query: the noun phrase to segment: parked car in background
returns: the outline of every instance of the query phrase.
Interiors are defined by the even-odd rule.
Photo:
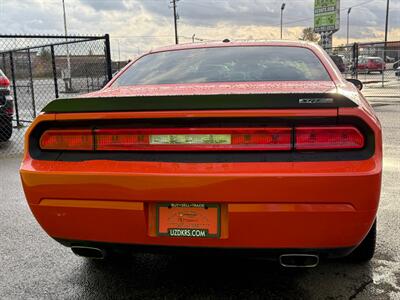
[[[380,124],[372,108],[356,87],[358,80],[347,81],[339,74],[333,62],[322,48],[312,43],[296,41],[273,41],[275,42],[185,44],[158,49],[144,55],[119,72],[102,90],[72,99],[58,99],[48,104],[27,130],[25,152],[20,171],[25,194],[31,210],[43,229],[51,236],[78,255],[91,258],[102,258],[125,251],[191,251],[247,252],[277,258],[284,267],[312,267],[318,264],[319,258],[350,256],[354,262],[368,261],[373,257],[376,238],[376,221],[381,185],[382,161],[382,137]]]
[[[394,70],[397,70],[400,66],[400,60],[396,60],[398,61],[394,62],[393,67]]]
[[[331,58],[340,71],[340,72],[344,73],[346,70],[346,66],[342,57],[338,55],[330,55]]]
[[[347,55],[338,54],[338,56],[342,58],[344,64],[347,65],[351,63],[351,60],[347,57],[345,56]]]
[[[358,65],[357,67],[359,72],[364,72],[368,73],[373,72],[378,72],[382,73],[386,68],[386,65],[382,58],[378,57],[360,57],[358,61]]]
[[[4,142],[10,139],[12,135],[12,118],[14,111],[14,107],[12,98],[10,94],[10,81],[6,76],[0,68],[0,142]]]
[[[400,77],[400,67],[398,67],[395,71],[395,76],[396,76]]]
[[[386,56],[385,58],[386,62],[390,63],[395,62],[395,58],[394,57]]]

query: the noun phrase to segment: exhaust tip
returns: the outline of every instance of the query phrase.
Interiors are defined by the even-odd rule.
[[[104,259],[106,255],[106,254],[105,250],[97,248],[92,247],[80,246],[72,246],[71,249],[74,254],[81,257],[84,257],[92,259]]]
[[[281,266],[289,268],[311,268],[316,267],[319,263],[319,257],[318,255],[310,254],[284,254],[279,257],[279,262]]]

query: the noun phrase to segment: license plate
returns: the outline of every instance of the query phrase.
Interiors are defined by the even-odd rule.
[[[220,237],[220,206],[216,204],[178,203],[161,203],[157,205],[156,222],[157,220],[157,235],[160,236],[178,237],[193,238],[216,238]]]
[[[150,144],[153,145],[191,145],[226,144],[231,144],[231,134],[171,134],[167,135],[150,135]]]

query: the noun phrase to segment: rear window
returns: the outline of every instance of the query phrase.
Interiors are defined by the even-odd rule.
[[[374,59],[369,59],[370,62],[378,63],[382,63],[384,61],[382,59],[378,58],[372,58]]]
[[[312,51],[306,48],[274,46],[249,46],[245,47],[230,47],[187,49],[155,53],[144,56],[132,65],[114,82],[113,86],[147,85],[158,84],[191,83],[224,82],[280,81],[322,81],[331,80],[326,70],[320,61]]]

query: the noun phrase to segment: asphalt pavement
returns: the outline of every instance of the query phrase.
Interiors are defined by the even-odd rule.
[[[376,109],[384,129],[384,165],[383,186],[378,217],[378,235],[376,255],[369,264],[353,264],[342,260],[324,261],[317,267],[312,269],[285,269],[269,261],[232,257],[190,256],[175,256],[142,254],[123,261],[92,261],[74,256],[69,249],[62,246],[47,236],[34,219],[25,201],[18,173],[20,156],[0,160],[0,299],[201,299],[400,299],[400,115],[400,99],[392,98],[372,98],[371,102]]]

